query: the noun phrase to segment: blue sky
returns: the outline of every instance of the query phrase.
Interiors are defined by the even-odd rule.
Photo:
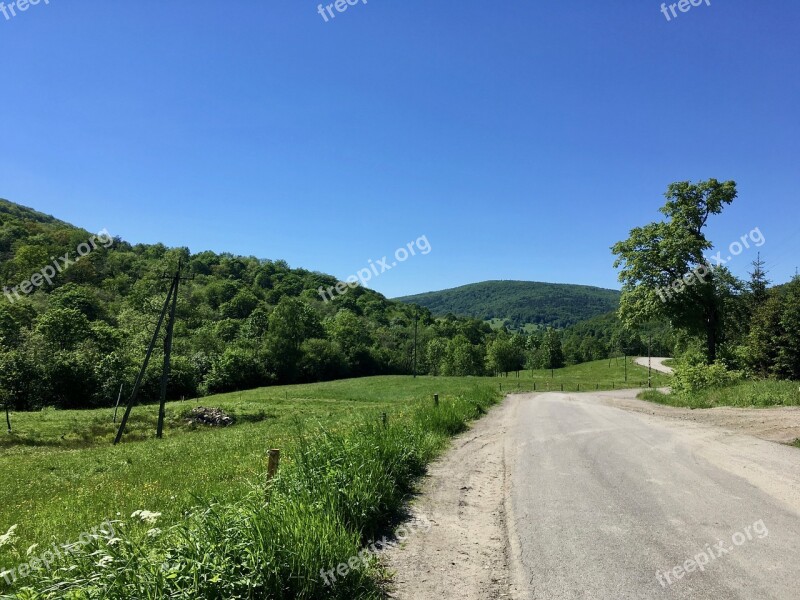
[[[795,0],[713,0],[667,21],[657,0],[566,0],[557,2],[446,0],[368,0],[325,22],[313,0],[128,2],[45,0],[7,20],[0,13],[0,115],[0,195],[94,231],[104,228],[132,242],[154,242],[277,259],[344,278],[424,234],[433,248],[373,280],[372,287],[392,297],[490,279],[522,279],[619,287],[608,248],[634,227],[657,218],[667,184],[676,180],[735,179],[741,197],[713,222],[708,235],[723,248],[758,226],[767,241],[760,249],[776,282],[788,280],[800,262],[800,110],[800,4]],[[746,251],[728,265],[738,274],[745,274],[756,252]]]

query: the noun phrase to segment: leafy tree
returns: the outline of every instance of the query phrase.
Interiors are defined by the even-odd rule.
[[[549,328],[545,333],[542,343],[537,351],[535,360],[538,368],[547,369],[555,369],[565,366],[565,360],[560,335],[555,329]]]
[[[90,327],[88,319],[84,314],[73,308],[55,308],[49,310],[40,317],[37,323],[36,331],[41,334],[46,342],[61,351],[74,349],[76,345],[87,338],[90,333]]]
[[[437,337],[435,337],[429,341],[425,347],[425,359],[429,367],[430,374],[435,376],[440,374],[443,369],[443,365],[447,350],[447,340]]]
[[[299,367],[301,381],[311,382],[320,380],[325,381],[334,380],[346,376],[348,372],[348,368],[346,356],[337,342],[329,340],[315,338],[304,341],[301,346],[302,356]]]
[[[276,367],[279,380],[285,382],[295,381],[298,371],[298,365],[302,356],[301,345],[307,339],[323,337],[323,329],[318,317],[312,308],[300,299],[284,296],[269,317],[269,331],[267,337],[269,352],[273,363]]]
[[[617,243],[611,248],[616,256],[615,267],[621,268],[619,277],[624,287],[619,309],[621,318],[631,328],[655,319],[666,319],[674,326],[695,335],[702,335],[705,340],[708,363],[716,361],[718,343],[723,324],[721,318],[722,301],[714,282],[716,275],[703,254],[713,247],[703,233],[710,216],[718,214],[737,197],[736,184],[732,181],[721,183],[714,179],[699,183],[681,182],[671,184],[666,194],[667,201],[661,210],[668,220],[652,223],[632,230],[628,239]]]
[[[472,344],[465,335],[460,334],[448,342],[443,363],[442,370],[444,375],[451,376],[483,375],[483,353],[481,347]]]

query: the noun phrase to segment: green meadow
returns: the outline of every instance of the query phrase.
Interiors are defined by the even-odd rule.
[[[622,389],[647,387],[648,370],[634,363],[634,357],[618,358],[594,361],[552,370],[527,370],[494,379],[499,390],[502,385],[502,391],[514,392],[519,391],[524,392],[537,391],[561,391],[562,387],[564,392]],[[652,387],[669,386],[670,376],[654,371],[652,371]]]
[[[111,410],[58,411],[50,409],[28,413],[11,413],[13,434],[0,437],[0,528],[3,532],[16,523],[17,553],[33,544],[69,543],[107,519],[125,518],[137,510],[162,512],[164,522],[176,522],[190,507],[214,501],[230,502],[245,496],[264,476],[268,449],[292,447],[300,428],[323,428],[328,432],[346,432],[365,420],[378,422],[385,411],[389,420],[401,418],[414,402],[428,400],[437,392],[442,400],[465,395],[498,398],[491,379],[389,376],[304,385],[273,387],[167,404],[167,426],[163,440],[154,439],[157,406],[135,406],[124,441],[115,447],[111,442],[116,431]],[[186,425],[185,413],[194,406],[219,407],[235,417],[235,424],[226,428]],[[19,559],[6,547],[0,549],[0,571]]]

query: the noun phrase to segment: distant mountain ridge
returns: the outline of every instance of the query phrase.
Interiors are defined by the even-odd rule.
[[[414,303],[427,308],[437,317],[451,313],[458,316],[466,316],[489,321],[494,319],[507,320],[512,328],[521,328],[527,325],[565,327],[616,310],[619,304],[620,292],[616,290],[580,285],[508,280],[496,280],[465,285],[454,288],[397,298],[401,302]]]

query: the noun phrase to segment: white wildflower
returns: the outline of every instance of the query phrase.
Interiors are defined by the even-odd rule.
[[[35,543],[29,547],[26,551],[26,556],[31,556],[31,555],[33,552],[38,546],[38,545],[39,544]]]
[[[131,518],[138,518],[145,522],[149,524],[155,524],[158,519],[163,513],[157,512],[153,512],[145,510],[136,510],[131,516]]]
[[[103,568],[107,566],[112,563],[113,563],[114,559],[110,556],[104,556],[98,561],[97,565],[98,567]]]
[[[158,528],[153,528],[149,530],[148,530],[146,534],[149,537],[156,537],[161,534],[162,530]]]
[[[1,548],[7,545],[10,545],[15,542],[16,538],[15,531],[19,525],[15,524],[9,528],[8,532],[0,536],[0,548]]]

